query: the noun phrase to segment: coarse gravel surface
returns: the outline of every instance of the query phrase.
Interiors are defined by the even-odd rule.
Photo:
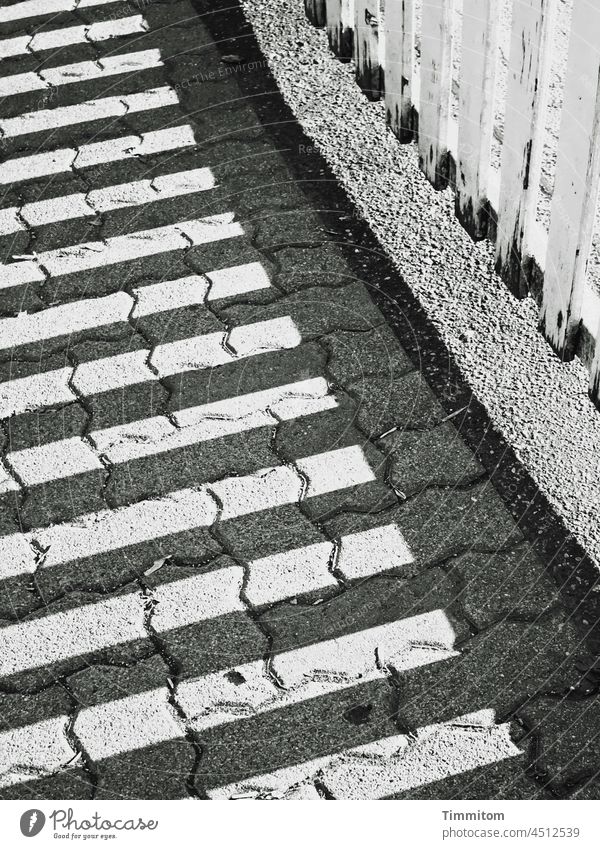
[[[518,303],[493,271],[493,250],[488,243],[473,244],[454,216],[452,192],[435,193],[419,170],[415,145],[401,146],[385,126],[384,104],[368,102],[354,82],[353,65],[339,62],[328,49],[325,31],[314,28],[306,19],[302,0],[283,0],[275,5],[267,0],[243,0],[243,7],[283,95],[306,132],[311,137],[436,326],[475,393],[544,494],[596,563],[600,563],[600,529],[597,518],[600,505],[600,416],[587,397],[588,374],[579,361],[562,365],[537,331],[537,307],[531,298]]]

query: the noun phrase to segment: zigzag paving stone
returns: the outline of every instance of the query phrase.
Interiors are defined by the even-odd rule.
[[[297,130],[256,52],[250,27],[198,0],[204,16],[188,0],[134,5],[107,0],[25,0],[0,8],[1,129],[0,277],[0,798],[341,798],[598,798],[598,676],[527,527],[521,530],[424,377],[419,323],[376,306],[390,290],[388,272],[335,193],[322,194],[331,177],[317,155],[299,155]],[[387,321],[390,312],[399,336],[410,340],[407,354]]]

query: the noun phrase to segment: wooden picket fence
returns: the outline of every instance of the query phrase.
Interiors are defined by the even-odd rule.
[[[423,0],[419,35],[415,26],[415,0],[305,0],[306,16],[317,26],[326,26],[330,47],[338,57],[354,59],[357,82],[371,100],[384,99],[388,125],[401,143],[416,141],[421,169],[436,189],[451,187],[456,195],[456,215],[473,239],[488,238],[495,242],[496,268],[516,297],[534,296],[540,305],[540,329],[558,356],[566,362],[577,354],[590,369],[590,396],[600,408],[600,308],[600,295],[587,283],[586,272],[591,249],[600,181],[600,0],[573,0],[573,6],[549,234],[536,221],[557,0],[513,0],[504,128],[499,172],[490,165],[499,46],[500,0],[462,0],[462,52],[458,85],[458,120],[451,117],[453,33],[456,0]],[[415,48],[420,35],[420,62],[416,62]]]

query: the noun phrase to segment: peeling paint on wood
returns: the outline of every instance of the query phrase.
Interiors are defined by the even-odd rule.
[[[508,72],[506,110],[501,163],[501,175],[496,244],[496,267],[515,296],[524,297],[529,290],[523,266],[527,255],[527,238],[534,221],[540,180],[545,111],[549,77],[551,53],[550,33],[556,10],[556,0],[519,0],[514,4]]]
[[[356,68],[356,79],[358,84],[369,99],[374,100],[379,100],[383,89],[383,77],[380,52],[379,24],[380,16],[380,0],[355,0],[355,21],[353,51],[353,56]]]
[[[591,247],[600,178],[600,8],[582,0],[575,0],[569,49],[555,183],[552,203],[550,229],[540,321],[544,334],[559,356],[566,360],[572,359],[576,350],[581,323],[587,264]],[[600,358],[596,357],[592,372],[592,391],[597,393],[597,374],[600,370]]]
[[[462,54],[459,85],[459,112],[456,211],[459,220],[474,239],[482,239],[487,235],[489,218],[487,196],[494,114],[493,110],[498,48],[498,25],[500,10],[499,0],[463,0]]]
[[[385,97],[387,121],[391,129],[402,143],[413,141],[416,127],[414,97],[415,69],[415,25],[414,0],[383,0],[383,28],[385,35]]]
[[[305,9],[308,20],[314,25],[318,27],[322,27],[325,26],[326,21],[325,0],[304,0]]]
[[[354,6],[354,0],[326,0],[326,24],[329,44],[336,57],[352,59],[353,47],[354,17],[355,13]]]
[[[448,184],[448,133],[452,76],[452,18],[454,10],[454,0],[430,0],[423,4],[423,15],[421,41],[421,70],[419,124],[419,156],[421,168],[435,188],[442,189]]]

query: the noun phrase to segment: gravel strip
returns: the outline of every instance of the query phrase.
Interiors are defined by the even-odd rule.
[[[563,366],[537,331],[537,309],[532,299],[517,303],[493,271],[493,252],[489,244],[474,245],[455,219],[452,192],[435,193],[419,171],[415,145],[401,146],[385,127],[384,105],[368,103],[354,83],[352,64],[342,64],[329,53],[325,32],[312,27],[305,18],[302,0],[241,0],[283,95],[305,130],[314,141],[444,338],[465,376],[492,419],[564,521],[595,561],[600,563],[600,529],[597,516],[600,503],[600,416],[587,397],[588,374],[579,361]]]

